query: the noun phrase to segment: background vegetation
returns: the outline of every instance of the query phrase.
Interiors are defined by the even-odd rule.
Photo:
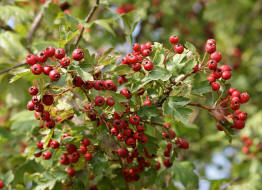
[[[242,189],[255,190],[262,189],[262,151],[258,147],[262,138],[262,105],[261,101],[262,81],[262,1],[258,0],[205,0],[201,1],[189,0],[133,0],[102,0],[91,22],[85,24],[84,19],[96,2],[91,0],[57,0],[43,8],[44,4],[37,0],[1,0],[0,5],[0,68],[3,72],[0,77],[0,179],[4,179],[5,184],[12,183],[16,189],[30,189],[32,180],[37,175],[29,175],[35,171],[37,166],[33,160],[26,160],[28,142],[34,133],[33,127],[36,123],[32,115],[25,110],[27,102],[30,98],[27,92],[34,78],[30,76],[23,77],[19,72],[24,68],[23,63],[28,53],[42,50],[48,45],[59,47],[63,46],[77,36],[82,26],[86,27],[80,45],[86,48],[91,52],[103,52],[107,49],[112,47],[124,54],[130,51],[132,42],[158,41],[169,47],[168,39],[170,35],[175,34],[184,42],[188,41],[197,46],[199,53],[203,55],[203,48],[207,38],[214,38],[217,42],[217,49],[223,53],[223,62],[232,66],[234,70],[232,80],[233,86],[242,91],[247,91],[250,95],[251,99],[243,109],[249,116],[245,129],[235,136],[230,144],[224,134],[218,131],[213,120],[207,112],[196,109],[191,117],[192,125],[186,126],[182,132],[190,136],[190,150],[184,153],[180,159],[192,162],[197,167],[194,171],[199,177],[199,189],[233,189],[238,190]],[[180,172],[184,173],[170,189],[189,189],[185,184],[193,182],[186,170]],[[244,154],[242,150],[245,144],[240,138],[246,135],[253,143],[250,147],[250,153]],[[31,34],[34,19],[42,8],[43,10],[42,19],[35,31]],[[47,176],[38,184],[54,183],[53,177]],[[7,69],[18,64],[23,65],[6,73]],[[118,14],[123,12],[127,14]]]

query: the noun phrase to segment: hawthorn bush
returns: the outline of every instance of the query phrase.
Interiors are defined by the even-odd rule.
[[[169,3],[158,1],[147,2],[143,1],[130,2],[84,1],[33,1],[15,1],[13,5],[8,2],[1,3],[0,10],[6,14],[1,15],[0,51],[3,55],[1,62],[21,62],[12,66],[1,63],[1,85],[3,102],[0,135],[1,151],[0,188],[9,189],[174,189],[197,189],[202,175],[201,167],[219,147],[229,146],[234,136],[236,143],[231,146],[238,146],[241,157],[234,166],[231,178],[211,181],[211,189],[226,189],[234,183],[249,181],[236,188],[260,189],[260,167],[261,151],[260,132],[252,134],[253,126],[261,123],[260,114],[254,107],[248,110],[254,114],[246,128],[247,113],[240,110],[246,110],[246,104],[249,100],[249,94],[233,79],[237,74],[237,64],[225,64],[222,45],[214,40],[212,24],[203,22],[198,26],[205,35],[201,35],[198,30],[189,37],[189,29],[172,20],[180,31],[170,30],[170,21],[163,20],[166,13],[171,15]],[[187,18],[199,17],[206,4],[201,2],[196,3],[189,0],[189,4],[183,4],[178,20],[184,20],[183,16],[189,12],[188,7],[193,6],[193,11]],[[156,30],[161,24],[166,32],[156,41],[151,31]],[[234,55],[237,62],[241,60],[241,51],[236,49]],[[145,28],[136,37],[135,33],[138,26]],[[195,26],[194,19],[189,19],[190,26]],[[32,10],[38,10],[34,19]],[[186,40],[193,39],[196,46]],[[238,135],[242,131],[247,131],[246,135]],[[122,42],[129,45],[119,46]],[[229,81],[232,77],[233,85]]]

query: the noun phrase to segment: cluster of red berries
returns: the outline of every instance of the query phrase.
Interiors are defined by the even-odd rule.
[[[244,128],[245,126],[245,121],[247,118],[247,113],[243,112],[240,110],[239,109],[241,104],[243,104],[249,101],[249,95],[245,92],[241,93],[237,90],[234,88],[230,88],[228,91],[228,96],[225,98],[223,98],[220,104],[223,107],[221,108],[225,108],[228,110],[233,110],[234,112],[225,116],[232,119],[234,123],[231,127],[232,129],[236,129],[239,130]],[[224,129],[221,127],[221,123],[217,123],[217,126],[218,130],[222,131]],[[230,107],[228,107],[229,105],[230,103]]]
[[[254,144],[253,140],[251,138],[244,136],[242,136],[241,139],[244,144],[244,146],[242,148],[242,152],[243,154],[247,154],[249,157],[250,158],[255,158],[258,153],[262,150],[262,144],[261,142],[259,143]]]
[[[175,132],[171,129],[170,130],[171,126],[170,123],[165,123],[164,126],[167,132],[162,133],[163,138],[168,141],[167,142],[166,148],[163,153],[164,157],[166,157],[163,161],[164,166],[167,168],[171,167],[173,164],[170,158],[172,151],[173,144],[172,140],[176,139],[175,140],[174,142],[175,144],[173,151],[175,151],[176,148],[187,149],[189,148],[189,143],[183,139],[181,138],[176,138],[176,136]]]
[[[205,48],[206,51],[209,55],[210,60],[206,63],[209,70],[213,72],[208,76],[207,81],[208,79],[210,83],[213,90],[215,91],[219,91],[220,87],[220,84],[215,80],[219,80],[221,78],[224,80],[229,80],[231,77],[231,70],[232,70],[230,66],[225,64],[219,67],[218,68],[218,63],[222,60],[222,56],[220,52],[216,51],[216,41],[213,39],[208,39],[206,43]]]
[[[136,72],[140,71],[142,68],[141,63],[146,71],[151,71],[154,67],[153,63],[152,63],[147,57],[151,55],[152,45],[151,41],[146,43],[141,45],[137,43],[134,44],[132,48],[134,52],[132,53],[127,54],[126,56],[122,58],[121,63],[122,64],[126,64],[130,66]]]
[[[183,53],[184,49],[183,45],[182,45],[177,42],[179,42],[179,38],[177,36],[173,35],[171,37],[170,35],[169,42],[174,45],[173,48],[176,53],[181,54]]]
[[[37,55],[30,54],[26,57],[26,61],[31,67],[31,72],[36,75],[40,75],[42,73],[49,76],[49,77],[52,81],[56,81],[60,79],[60,72],[57,70],[61,67],[65,68],[70,65],[71,60],[67,57],[65,57],[65,50],[61,48],[55,49],[54,47],[50,46],[43,51],[38,52]],[[84,57],[84,53],[82,49],[75,49],[72,54],[72,58],[77,61],[81,61]],[[46,64],[48,60],[52,62],[58,62],[59,64],[52,65]]]

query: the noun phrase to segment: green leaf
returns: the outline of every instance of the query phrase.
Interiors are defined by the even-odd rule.
[[[44,13],[45,17],[44,15],[44,20],[46,24],[46,28],[47,27],[51,29],[49,30],[54,29],[54,23],[55,25],[54,20],[55,22],[56,18],[61,10],[58,5],[54,4],[55,3],[50,3],[46,9],[45,7]]]
[[[198,187],[198,177],[194,172],[195,167],[194,166],[191,162],[182,162],[174,161],[173,164],[172,169],[174,173],[175,179],[180,182],[184,185],[186,189],[197,189]]]
[[[160,110],[159,110],[157,105],[145,105],[141,107],[137,113],[140,117],[148,118],[155,117],[159,116],[160,112]]]
[[[161,66],[165,65],[164,64],[165,57],[164,54],[163,54],[159,52],[161,51],[157,50],[153,59],[153,63],[156,67],[156,65]]]
[[[195,46],[191,43],[187,41],[185,44],[186,49],[190,50],[195,56],[199,57],[199,55]]]
[[[114,107],[116,112],[120,114],[124,112],[126,110],[125,106],[124,106],[117,101],[117,103],[116,101]]]
[[[4,177],[4,183],[6,184],[10,184],[14,179],[14,175],[12,171],[10,171],[6,173]]]
[[[13,19],[16,25],[24,23],[27,21],[29,21],[30,17],[29,12],[24,9],[17,6],[11,5],[1,5],[0,8],[0,20],[4,21],[5,23],[9,21],[11,19]]]
[[[14,74],[14,76],[10,79],[9,83],[12,83],[26,75],[31,73],[30,69],[24,69]]]
[[[117,66],[117,67],[113,69],[113,74],[116,75],[126,75],[131,72],[132,72],[132,70],[128,65],[124,64],[120,65]]]
[[[148,77],[153,80],[160,80],[165,81],[169,80],[169,79],[172,75],[165,69],[161,67],[157,66],[149,73]]]
[[[209,81],[205,80],[207,81],[203,81],[199,82],[195,80],[195,81],[191,90],[191,93],[197,95],[202,95],[209,92],[212,92],[212,90],[210,86]]]
[[[99,20],[95,20],[94,23],[100,26],[109,32],[113,35],[115,35],[115,33],[110,25],[110,23],[113,21],[110,19],[97,19]]]
[[[192,112],[192,110],[188,108],[184,107],[189,103],[189,99],[184,97],[178,96],[171,96],[164,102],[162,108],[164,112],[164,114],[168,115],[170,117],[175,120],[182,121],[183,123],[187,123],[189,118],[189,114],[193,113]]]
[[[89,80],[93,81],[93,76],[89,73],[85,71],[86,70],[79,68],[81,67],[77,67],[76,69],[80,77],[85,81]]]

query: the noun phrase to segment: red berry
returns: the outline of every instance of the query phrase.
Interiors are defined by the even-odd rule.
[[[82,145],[79,147],[79,152],[82,154],[86,154],[87,150],[86,146]]]
[[[136,115],[132,116],[129,118],[129,122],[133,125],[135,125],[139,124],[140,121],[140,117]]]
[[[87,139],[84,139],[81,141],[84,146],[89,146],[90,144],[90,140],[86,138]]]
[[[246,120],[247,116],[247,114],[243,112],[242,112],[236,117],[240,120]]]
[[[50,71],[54,69],[52,67],[47,65],[48,66],[44,66],[43,69],[43,71],[45,75],[49,75]]]
[[[47,120],[45,124],[47,128],[51,129],[55,127],[55,120],[53,119],[49,119],[48,122]]]
[[[42,155],[42,152],[37,152],[39,153],[35,153],[34,156],[38,158],[39,157]]]
[[[179,38],[177,36],[174,35],[170,36],[169,41],[169,42],[173,44],[177,44],[179,42]]]
[[[227,80],[231,78],[231,72],[229,71],[223,71],[222,74],[222,78],[225,80]]]
[[[229,88],[228,93],[229,95],[233,95],[231,94],[237,89],[233,88]]]
[[[223,131],[223,128],[222,128],[220,123],[217,123],[216,125],[218,130],[221,131]]]
[[[135,52],[139,52],[141,48],[140,45],[141,44],[135,43],[132,48]]]
[[[205,42],[208,44],[212,44],[216,45],[216,41],[213,39],[209,39]]]
[[[213,75],[209,75],[207,79],[207,81],[208,79],[210,83],[212,83],[216,81],[216,79]]]
[[[33,95],[31,96],[36,95],[37,95],[38,91],[38,88],[35,86],[31,86],[28,91],[30,95]]]
[[[247,92],[243,92],[245,93],[242,93],[239,95],[240,99],[240,103],[244,103],[248,102],[250,97],[249,96]]]
[[[163,163],[166,168],[170,168],[173,164],[171,163],[169,158],[165,158],[163,161]]]
[[[239,100],[241,100],[237,97],[233,96],[232,98],[231,96],[231,103],[234,104],[239,104]]]
[[[77,163],[79,159],[80,156],[78,152],[73,152],[73,153],[69,155],[69,159],[70,163]]]
[[[217,61],[215,62],[220,62],[222,58],[222,56],[219,52],[215,51],[217,52],[214,52],[210,55],[211,59]]]
[[[44,110],[44,106],[41,104],[39,103],[34,105],[34,110],[38,112],[43,112]]]
[[[128,128],[124,130],[124,135],[128,137],[133,136],[133,130],[129,128]]]
[[[131,92],[127,89],[122,89],[120,92],[120,94],[124,95],[127,99],[130,99],[132,96]]]
[[[51,148],[55,149],[59,148],[60,144],[58,141],[54,140],[53,139],[50,145]]]
[[[65,56],[65,52],[64,49],[60,48],[59,48],[55,50],[55,56],[57,59],[61,59]]]
[[[67,168],[66,171],[70,177],[76,176],[75,175],[75,170],[72,168]]]
[[[122,142],[123,141],[125,140],[125,135],[121,133],[120,132],[117,136],[118,141]]]
[[[158,170],[159,170],[161,166],[160,162],[157,161],[155,165],[155,169]]]
[[[37,63],[37,59],[35,55],[31,54],[29,54],[26,58],[26,62],[30,65],[32,66]]]
[[[151,71],[154,67],[153,63],[150,61],[148,60],[144,62],[143,65],[144,69],[148,71]]]
[[[36,75],[40,75],[43,70],[42,66],[39,64],[34,64],[31,68],[31,72]]]
[[[111,131],[111,135],[116,136],[118,135],[119,131],[116,127],[112,128],[111,127],[110,133]]]
[[[164,127],[167,129],[170,129],[171,125],[170,123],[164,123]]]
[[[217,66],[217,62],[214,60],[210,60],[206,63],[208,64],[208,68],[211,70],[216,70]]]
[[[43,149],[43,144],[40,140],[37,144],[37,148],[41,150]]]
[[[240,104],[231,104],[231,108],[232,110],[236,110],[240,108]]]
[[[82,49],[75,49],[72,54],[72,58],[77,61],[79,61],[83,59],[84,57],[84,53]]]
[[[90,153],[86,153],[88,154],[84,154],[86,155],[84,156],[86,161],[91,161],[92,159],[92,154]]]
[[[143,135],[137,140],[142,144],[146,144],[148,140],[146,136],[144,135]]]
[[[189,147],[189,143],[183,139],[181,138],[177,138],[179,139],[176,139],[175,143],[179,145],[179,148],[186,149],[190,148]]]
[[[52,81],[56,81],[60,79],[60,73],[56,70],[52,70],[51,72],[50,70],[49,77]]]
[[[54,101],[54,99],[52,95],[45,94],[44,96],[43,94],[42,101],[43,103],[48,106],[52,105]]]
[[[120,148],[117,150],[119,157],[126,158],[128,155],[128,150],[125,148]]]
[[[84,82],[80,76],[76,76],[74,77],[72,83],[73,81],[74,86],[79,87],[81,87],[84,83]]]
[[[93,84],[95,85],[93,87],[97,90],[104,90],[105,84],[104,86],[104,81],[102,80],[96,80],[96,82],[95,80]]]
[[[105,102],[105,100],[102,96],[99,96],[95,97],[94,103],[95,101],[95,106],[103,106]]]
[[[49,160],[51,158],[52,154],[51,152],[47,151],[48,152],[44,152],[43,155],[43,159],[45,160]]]
[[[86,83],[85,81],[83,85],[85,89],[90,90],[92,87],[93,89],[93,81],[86,81]]]
[[[170,157],[170,150],[165,150],[164,153],[165,158],[166,157]]]
[[[174,51],[179,54],[183,53],[184,49],[184,47],[180,44],[176,44],[174,47]]]
[[[152,105],[152,101],[150,99],[149,100],[147,96],[146,99],[143,104],[144,105]]]
[[[132,64],[136,63],[137,59],[137,56],[132,54],[128,54],[127,57],[126,57],[128,62]]]
[[[106,100],[106,104],[109,106],[113,106],[115,103],[114,99],[112,98],[114,97],[108,97]]]
[[[128,137],[125,142],[127,146],[134,147],[136,146],[136,140],[132,137]]]
[[[219,79],[222,75],[222,71],[220,69],[216,69],[212,74],[216,79]]]
[[[49,47],[46,47],[45,51],[45,55],[48,57],[51,57],[55,55],[55,48],[51,46],[47,46]]]
[[[108,90],[113,90],[115,86],[114,82],[111,80],[106,80],[104,83],[104,87]]]
[[[210,43],[206,43],[205,48],[206,52],[210,54],[216,51],[216,44]]]
[[[37,55],[37,58],[38,62],[43,63],[47,61],[47,56],[46,56],[44,51],[40,51]]]
[[[4,183],[1,179],[0,181],[0,188],[1,190],[4,186]]]
[[[235,128],[238,129],[243,129],[245,125],[245,122],[242,120],[236,120],[234,123]]]
[[[120,76],[118,80],[119,85],[121,85],[126,82],[127,82],[127,78],[126,80],[125,76]]]
[[[232,70],[230,66],[228,65],[223,65],[219,68],[223,71],[231,71]]]
[[[143,56],[147,57],[148,56],[152,53],[151,52],[149,49],[144,49],[142,52]]]
[[[29,101],[27,105],[27,109],[30,111],[33,111],[34,109],[34,103],[31,101]]]
[[[234,90],[231,95],[233,97],[239,97],[240,96],[240,92],[238,90]]]
[[[137,62],[137,63],[132,64],[132,69],[136,72],[140,71],[141,69],[141,64]]]
[[[70,144],[66,146],[67,151],[70,155],[71,154],[77,150],[77,149],[76,145],[72,144]]]
[[[171,150],[172,148],[172,144],[173,143],[169,142],[167,144],[167,150]]]
[[[148,50],[149,48],[151,51],[152,43],[150,41],[149,42],[145,42],[147,43],[145,44]]]
[[[215,82],[211,83],[211,86],[214,91],[218,91],[220,88],[220,84]]]
[[[70,65],[70,59],[67,57],[65,57],[60,60],[60,64],[62,67],[66,67]]]

